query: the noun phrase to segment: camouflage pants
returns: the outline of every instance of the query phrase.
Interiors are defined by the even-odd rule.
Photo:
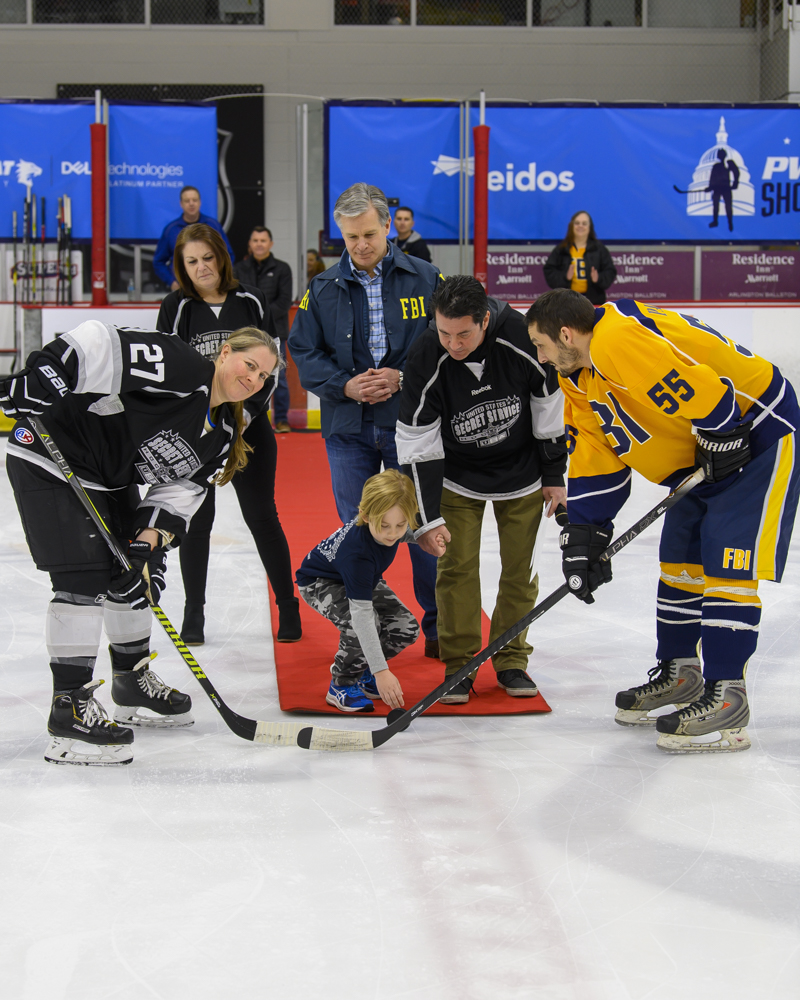
[[[299,588],[300,595],[307,604],[334,624],[340,633],[340,643],[331,668],[332,680],[336,685],[345,686],[356,684],[367,667],[367,663],[351,621],[348,598],[343,583],[324,578],[317,578],[311,585]],[[373,592],[372,599],[376,626],[384,656],[388,661],[417,640],[419,633],[419,626],[415,618],[381,578]]]

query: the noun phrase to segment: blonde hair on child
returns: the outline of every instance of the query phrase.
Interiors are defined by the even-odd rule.
[[[398,506],[406,517],[412,530],[416,527],[418,508],[414,487],[411,479],[394,469],[388,469],[368,479],[365,484],[359,505],[357,525],[362,525],[368,522],[380,524],[381,520],[391,508]]]

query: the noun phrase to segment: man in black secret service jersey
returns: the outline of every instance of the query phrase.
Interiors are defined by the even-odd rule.
[[[6,464],[31,553],[38,568],[50,573],[54,595],[47,612],[46,639],[55,692],[47,729],[54,738],[45,758],[56,763],[117,764],[130,762],[133,731],[109,721],[93,692],[103,682],[92,679],[102,628],[109,637],[117,721],[163,729],[192,724],[190,698],[164,684],[149,668],[150,598],[156,604],[164,587],[165,551],[180,541],[214,478],[227,482],[246,459],[240,440],[243,402],[261,389],[278,361],[277,345],[261,331],[247,328],[232,334],[213,363],[175,337],[88,321],[29,356],[26,369],[0,382],[0,405],[8,415],[21,418],[12,431]],[[24,419],[27,414],[43,414],[46,427],[100,514],[117,536],[128,540],[129,571],[122,571],[56,465]],[[138,486],[147,488],[141,500]]]
[[[538,591],[538,576],[531,579],[533,551],[544,502],[551,501],[551,510],[566,497],[563,478],[566,462],[562,396],[554,368],[540,366],[531,348],[523,318],[508,305],[489,298],[474,277],[459,275],[447,278],[431,297],[430,310],[436,322],[409,349],[397,428],[398,458],[416,485],[421,524],[415,533],[421,547],[440,556],[436,587],[441,655],[449,676],[465,664],[481,647],[481,604],[479,562],[481,525],[486,501],[492,501],[498,524],[502,568],[496,605],[491,624],[490,642],[533,608]],[[526,670],[531,647],[523,633],[492,659],[500,685],[512,696],[533,697],[539,692]],[[469,677],[441,701],[448,703],[467,703],[472,685]]]

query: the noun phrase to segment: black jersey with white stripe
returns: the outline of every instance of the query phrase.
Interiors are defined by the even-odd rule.
[[[417,535],[441,522],[439,508],[442,485],[458,494],[479,499],[508,500],[529,494],[543,486],[562,486],[566,462],[562,395],[555,370],[538,362],[528,336],[524,319],[508,305],[490,298],[490,321],[482,344],[464,360],[454,360],[441,344],[435,329],[430,328],[412,345],[407,359],[396,434],[398,461],[415,482],[422,523]]]
[[[180,290],[173,291],[162,301],[156,324],[159,331],[176,335],[209,359],[213,361],[230,334],[238,329],[249,326],[255,327],[276,338],[275,324],[262,290],[240,283],[237,288],[228,292],[222,306],[211,306],[203,300],[187,296]],[[254,418],[267,408],[277,383],[277,368],[263,388],[245,403],[246,410]],[[219,308],[219,316],[214,312]]]
[[[238,431],[232,409],[225,403],[214,410],[213,425],[208,418],[214,365],[177,337],[88,321],[46,345],[39,354],[54,359],[65,374],[71,391],[45,411],[42,420],[80,482],[89,489],[116,490],[135,484],[149,487],[137,514],[136,527],[158,527],[181,537],[204,497],[209,483],[224,465]],[[57,478],[64,479],[40,441],[20,423],[9,439],[8,453],[42,467]]]

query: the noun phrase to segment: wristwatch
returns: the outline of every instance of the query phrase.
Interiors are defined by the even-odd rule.
[[[398,391],[402,391],[403,388],[404,374],[403,370],[398,370]]]

